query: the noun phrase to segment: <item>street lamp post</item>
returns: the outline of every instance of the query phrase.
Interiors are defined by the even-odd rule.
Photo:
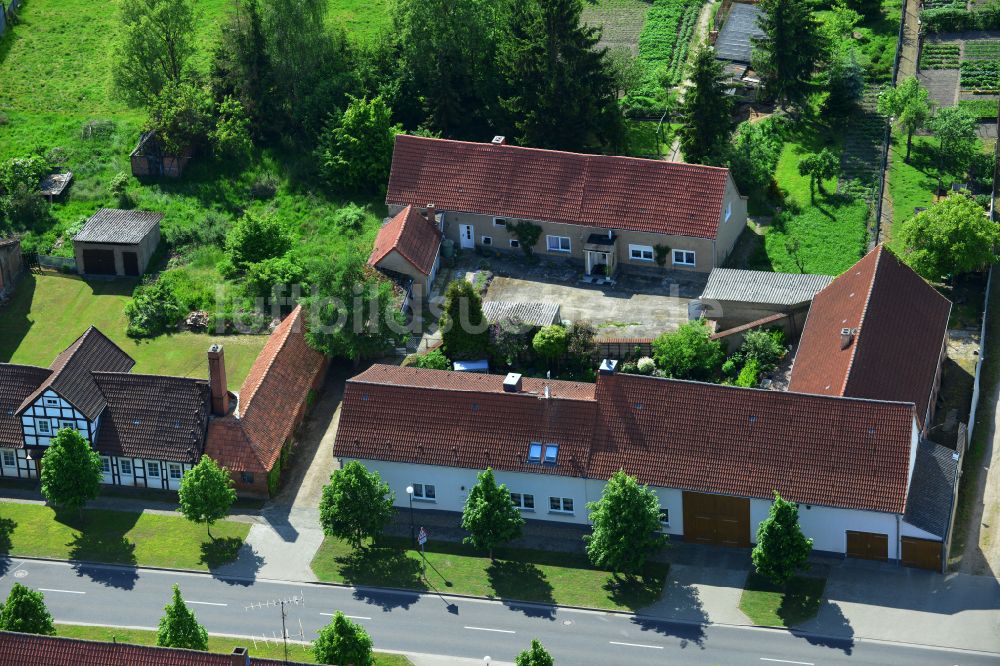
[[[416,544],[415,528],[414,523],[413,506],[412,502],[414,489],[412,485],[408,485],[406,489],[409,501],[409,509],[411,528],[411,543]]]

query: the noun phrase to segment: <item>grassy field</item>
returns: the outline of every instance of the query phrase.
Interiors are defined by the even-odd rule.
[[[384,546],[353,551],[345,542],[327,537],[312,563],[313,570],[322,581],[421,590],[433,590],[486,597],[632,611],[645,607],[659,599],[669,568],[667,564],[649,563],[643,576],[631,582],[622,581],[616,586],[609,572],[593,569],[582,555],[541,551],[497,550],[495,562],[466,546],[442,542],[429,546],[426,555],[427,561],[426,580],[421,575],[421,560],[419,552],[408,547],[407,539],[387,539]]]
[[[815,616],[819,610],[825,585],[827,579],[804,576],[795,576],[783,588],[774,585],[765,578],[751,571],[746,581],[739,605],[740,610],[755,624],[765,626],[780,626],[791,627],[801,623]]]
[[[100,510],[85,510],[82,520],[75,514],[58,515],[51,507],[41,505],[0,502],[0,553],[13,556],[28,556],[79,560],[118,564],[201,570],[207,570],[233,560],[249,531],[249,524],[227,521],[218,522],[212,527],[215,541],[208,537],[205,526],[193,523],[179,517],[142,513]]]
[[[83,626],[67,624],[56,624],[56,636],[96,641],[124,643],[142,645],[156,645],[157,632],[149,630],[125,629],[110,627]],[[247,647],[252,658],[283,660],[284,656],[283,646],[273,643],[256,642],[249,638],[243,639],[209,635],[208,651],[214,653],[231,654],[234,647]],[[300,643],[290,643],[288,647],[288,657],[291,662],[317,663],[310,649]],[[412,663],[405,656],[375,652],[375,666],[406,666]]]
[[[360,40],[367,40],[377,37],[385,30],[389,29],[391,24],[390,15],[391,0],[329,0],[328,23],[341,26],[352,36]]]
[[[77,277],[51,273],[27,276],[19,285],[13,300],[0,310],[0,361],[47,367],[58,353],[93,324],[137,361],[133,372],[207,378],[206,350],[214,342],[222,342],[225,347],[228,380],[232,389],[238,388],[266,340],[267,336],[234,336],[216,337],[185,332],[143,341],[133,340],[125,336],[125,321],[122,309],[134,285],[132,281],[85,281]]]
[[[867,204],[861,200],[847,198],[836,194],[836,178],[823,182],[825,192],[815,191],[815,200],[811,201],[809,178],[798,173],[798,166],[803,156],[821,149],[814,137],[808,136],[804,139],[800,136],[788,141],[783,148],[774,177],[783,192],[786,211],[782,214],[774,216],[774,221],[766,229],[764,243],[751,261],[754,268],[783,272],[837,275],[857,261],[864,254],[866,237]]]

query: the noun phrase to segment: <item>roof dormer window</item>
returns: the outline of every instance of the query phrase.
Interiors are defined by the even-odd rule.
[[[541,462],[542,454],[542,447],[541,443],[537,442],[532,442],[529,447],[528,462],[539,463]]]
[[[551,443],[546,445],[545,449],[544,462],[548,464],[555,464],[557,459],[558,449],[558,445]]]

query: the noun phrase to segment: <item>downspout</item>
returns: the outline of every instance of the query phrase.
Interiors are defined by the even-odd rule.
[[[901,515],[896,513],[897,531],[897,565],[901,566],[902,561],[901,554]]]

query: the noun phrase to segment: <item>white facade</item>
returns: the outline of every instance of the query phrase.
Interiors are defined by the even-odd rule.
[[[181,479],[184,473],[191,469],[191,464],[170,461],[101,455],[103,470],[102,483],[110,485],[118,485],[132,487],[173,490],[179,490]]]
[[[27,458],[27,454],[26,450],[22,449],[0,448],[0,477],[7,478],[22,478],[29,479],[35,477],[35,463]]]
[[[534,509],[521,509],[526,520],[544,520],[585,525],[590,523],[586,503],[599,499],[606,484],[605,480],[518,472],[493,471],[498,482],[505,485],[512,494],[532,496]],[[408,508],[407,486],[415,486],[413,508],[460,512],[480,470],[439,466],[366,460],[358,460],[369,469],[377,471],[395,494],[395,506]],[[888,535],[889,559],[899,559],[900,537],[909,536],[932,539],[941,539],[906,523],[896,514],[799,504],[799,520],[803,533],[814,540],[813,549],[832,553],[845,554],[847,547],[847,531],[870,532]],[[683,536],[683,490],[670,488],[653,487],[660,500],[661,508],[666,510],[664,532],[677,536]],[[768,515],[772,501],[750,498],[750,541],[755,542],[758,526]],[[551,498],[558,498],[561,506],[565,499],[571,499],[573,512],[550,509]],[[341,458],[342,465],[355,459]]]
[[[48,446],[51,439],[60,429],[73,428],[92,444],[100,419],[91,422],[71,404],[49,388],[29,407],[25,411],[21,419],[25,446]]]

